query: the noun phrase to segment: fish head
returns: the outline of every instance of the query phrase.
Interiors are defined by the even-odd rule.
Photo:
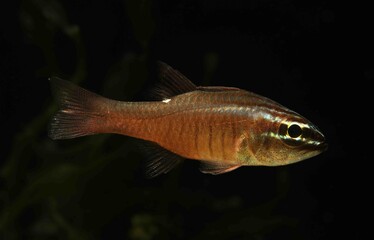
[[[327,143],[325,137],[317,127],[305,118],[295,113],[296,114],[282,118],[274,118],[275,120],[265,123],[260,131],[262,131],[261,138],[257,140],[258,151],[253,151],[257,165],[277,166],[290,164],[313,157],[321,153],[327,149]]]

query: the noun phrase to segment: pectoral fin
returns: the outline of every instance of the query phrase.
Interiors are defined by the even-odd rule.
[[[219,163],[203,161],[200,167],[200,171],[203,173],[215,175],[226,173],[234,170],[240,167],[242,165],[232,165]]]

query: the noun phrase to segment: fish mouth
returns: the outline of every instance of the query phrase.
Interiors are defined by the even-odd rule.
[[[328,148],[328,143],[326,142],[322,142],[320,143],[316,146],[317,150],[320,150],[318,151],[323,152],[327,150]]]
[[[316,128],[315,129],[314,133],[312,136],[312,141],[311,139],[312,144],[311,148],[312,148],[320,153],[326,151],[328,148],[328,144],[324,135]]]
[[[327,150],[328,146],[327,142],[325,137],[318,128],[313,125],[311,125],[309,135],[306,141],[306,144],[303,146],[306,153],[309,151],[311,154],[313,151],[313,155],[315,155],[323,152]]]
[[[327,142],[323,141],[325,142],[316,142],[309,144],[305,145],[303,151],[304,156],[303,159],[310,158],[318,155],[324,152],[328,149],[328,145]]]

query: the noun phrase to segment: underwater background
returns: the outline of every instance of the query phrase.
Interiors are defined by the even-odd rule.
[[[366,193],[370,191],[370,175],[365,172],[372,156],[363,150],[370,149],[370,142],[364,138],[371,129],[364,104],[369,98],[367,83],[374,79],[372,23],[370,8],[363,5],[350,5],[332,1],[252,0],[183,0],[179,1],[125,0],[98,1],[25,0],[5,2],[0,11],[0,115],[1,123],[0,168],[0,239],[210,239],[335,239],[343,236],[347,239],[363,239],[367,230],[362,217],[368,214]],[[168,174],[150,180],[144,177],[144,163],[147,158],[138,146],[138,140],[118,135],[96,135],[71,140],[53,141],[47,137],[48,122],[58,107],[51,95],[48,77],[57,76],[74,82],[87,89],[113,99],[138,101],[148,99],[149,90],[157,84],[156,64],[159,59],[181,72],[198,85],[232,86],[252,91],[272,99],[296,111],[316,124],[325,135],[329,144],[328,151],[308,160],[282,167],[242,167],[232,172],[216,176],[201,174],[198,161],[186,161]]]

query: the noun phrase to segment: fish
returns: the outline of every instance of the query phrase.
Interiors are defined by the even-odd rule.
[[[324,136],[318,128],[308,120],[297,113],[266,97],[234,87],[210,86],[197,86],[177,70],[164,63],[158,63],[160,84],[154,91],[155,100],[137,102],[112,100],[82,88],[68,81],[55,77],[50,77],[52,92],[57,100],[59,109],[50,122],[48,134],[51,139],[70,139],[88,135],[108,133],[124,135],[143,140],[149,144],[150,159],[146,172],[148,177],[154,177],[169,171],[186,159],[197,160],[201,162],[200,172],[216,175],[232,171],[242,166],[279,166],[293,163],[316,156],[327,149],[327,143]]]

